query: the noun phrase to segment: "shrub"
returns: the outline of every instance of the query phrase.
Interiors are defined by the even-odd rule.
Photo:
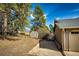
[[[42,26],[44,27],[39,28],[38,33],[38,38],[42,38],[48,34],[50,33],[47,27],[46,26]]]

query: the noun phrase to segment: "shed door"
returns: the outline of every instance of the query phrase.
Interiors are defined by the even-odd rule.
[[[79,31],[72,31],[71,33],[70,31],[69,38],[69,50],[72,51],[79,51]]]

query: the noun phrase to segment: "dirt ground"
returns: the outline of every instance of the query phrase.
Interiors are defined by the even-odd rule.
[[[5,39],[5,40],[0,39],[0,55],[3,56],[26,56],[28,52],[29,51],[36,45],[38,44],[39,40],[37,39],[31,38],[27,36],[21,36],[20,40],[9,40]]]

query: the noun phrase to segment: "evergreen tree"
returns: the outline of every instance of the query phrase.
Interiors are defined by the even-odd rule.
[[[29,20],[28,22],[27,16],[31,15],[30,14],[30,12],[31,4],[21,3],[16,3],[12,4],[6,3],[2,4],[1,2],[0,7],[0,11],[3,12],[4,11],[5,12],[5,16],[3,16],[4,20],[4,24],[7,25],[3,27],[6,27],[3,29],[8,29],[9,32],[10,30],[14,32],[15,31],[16,31],[18,27],[18,30],[24,30],[25,26],[28,26],[29,24]]]
[[[45,26],[46,21],[43,11],[40,6],[36,6],[33,12],[34,19],[32,20],[33,24],[33,28],[34,27],[38,29],[41,27]]]
[[[51,32],[53,32],[53,25],[51,24],[49,25],[50,31]]]

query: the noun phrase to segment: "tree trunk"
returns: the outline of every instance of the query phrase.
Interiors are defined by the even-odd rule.
[[[3,35],[4,39],[5,39],[7,32],[7,13],[4,13],[4,19],[3,30]]]

